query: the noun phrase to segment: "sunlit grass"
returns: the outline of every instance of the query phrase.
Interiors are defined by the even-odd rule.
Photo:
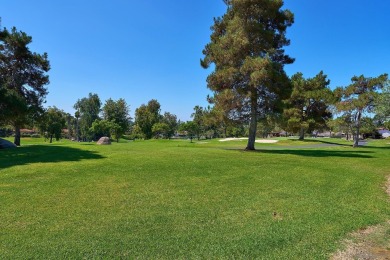
[[[368,146],[355,149],[345,145],[304,149],[294,148],[294,144],[323,143],[316,141],[281,140],[278,144],[256,145],[258,152],[244,152],[246,142],[220,142],[216,140],[202,140],[191,143],[187,140],[157,140],[114,143],[110,146],[99,146],[92,143],[78,143],[66,141],[50,144],[37,140],[23,140],[21,148],[0,151],[0,257],[16,259],[35,258],[42,259],[57,258],[235,258],[292,259],[325,259],[339,246],[338,242],[350,232],[366,226],[384,222],[389,217],[390,209],[383,187],[386,175],[390,175],[390,145],[385,141],[370,142]],[[277,146],[281,149],[265,149]],[[329,140],[336,143],[340,140]]]

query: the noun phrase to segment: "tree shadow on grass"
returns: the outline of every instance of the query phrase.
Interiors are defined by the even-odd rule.
[[[340,143],[335,141],[320,139],[315,138],[311,139],[306,139],[302,140],[296,139],[288,139],[290,140],[294,142],[294,141],[298,141],[308,143],[319,143],[335,145],[339,145],[341,146],[346,145],[348,146],[349,144]],[[352,141],[350,145],[352,146]]]
[[[6,168],[19,165],[25,165],[35,163],[44,163],[67,162],[78,161],[90,159],[101,159],[106,158],[94,151],[88,151],[76,148],[66,146],[36,145],[31,146],[19,147],[15,149],[0,150],[0,169]]]
[[[336,141],[327,140],[321,139],[306,139],[302,141],[308,143],[308,146],[306,147],[310,148],[310,144],[314,143],[313,144],[313,147],[315,143],[320,144],[327,144],[330,146],[340,146],[353,147],[353,141],[350,141],[350,143],[339,143]],[[384,149],[390,149],[390,145],[386,146],[376,146],[370,145],[371,140],[362,140],[360,141],[359,142],[359,148],[365,148]],[[301,141],[298,139],[289,139],[292,141]],[[304,147],[303,145],[299,147],[301,148]]]
[[[367,151],[345,151],[323,150],[319,150],[315,149],[305,150],[289,149],[291,150],[260,150],[257,152],[273,154],[288,155],[295,155],[309,157],[334,157],[355,158],[366,158],[364,159],[374,158],[374,156],[370,155],[374,153],[375,152]]]
[[[306,149],[283,149],[285,150],[277,149],[259,149],[254,151],[250,151],[240,150],[243,152],[251,152],[264,154],[287,155],[294,155],[308,157],[332,157],[355,158],[360,158],[365,159],[376,158],[371,154],[375,153],[370,151],[342,151],[328,150]],[[231,149],[234,150],[239,150],[237,149]]]

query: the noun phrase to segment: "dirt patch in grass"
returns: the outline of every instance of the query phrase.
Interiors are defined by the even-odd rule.
[[[389,175],[386,186],[386,191],[390,198],[390,177]]]
[[[332,260],[362,259],[369,260],[390,260],[390,220],[385,223],[380,225],[379,225],[360,230],[352,234],[349,239],[343,242],[344,246],[343,247],[344,249],[337,252],[331,256]],[[390,177],[389,175],[386,185],[386,192],[390,197]]]

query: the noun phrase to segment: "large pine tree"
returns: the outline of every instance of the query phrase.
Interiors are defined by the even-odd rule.
[[[20,128],[24,125],[28,118],[32,118],[43,111],[42,105],[48,92],[45,86],[49,83],[49,78],[46,73],[50,70],[50,66],[47,54],[39,54],[30,51],[28,46],[32,41],[32,37],[23,32],[19,31],[14,27],[11,31],[4,29],[0,31],[0,105],[1,113],[0,120],[6,123],[13,125],[15,129],[15,138],[14,143],[19,146],[20,144]]]
[[[354,142],[353,147],[358,147],[359,145],[360,130],[363,117],[365,113],[373,113],[375,106],[375,101],[379,95],[378,91],[389,85],[388,74],[383,74],[377,77],[366,77],[363,75],[355,76],[351,79],[352,83],[344,88],[339,88],[334,91],[342,94],[342,100],[337,104],[337,109],[345,114],[349,114],[352,118],[354,126]]]
[[[214,24],[212,28],[211,41],[206,46],[203,52],[205,56],[201,63],[204,68],[208,68],[210,64],[215,64],[215,69],[207,78],[208,87],[213,91],[215,96],[231,97],[229,99],[221,98],[213,99],[226,104],[217,104],[226,108],[233,118],[250,121],[249,137],[246,150],[254,150],[257,122],[260,117],[264,117],[268,112],[276,110],[281,105],[281,100],[287,98],[291,90],[288,79],[284,71],[284,65],[292,63],[293,59],[284,54],[283,47],[289,45],[289,41],[286,37],[286,28],[292,25],[294,18],[293,14],[288,10],[282,10],[283,0],[226,0],[227,10],[226,14],[219,18],[214,19]]]
[[[299,139],[303,141],[305,132],[324,127],[326,125],[326,121],[332,117],[329,107],[334,101],[333,93],[329,88],[330,80],[328,80],[326,75],[322,71],[315,76],[316,77],[305,79],[302,73],[297,73],[292,76],[291,79],[293,90],[291,96],[286,102],[288,107],[284,112],[287,122],[288,131],[295,132],[299,131]]]

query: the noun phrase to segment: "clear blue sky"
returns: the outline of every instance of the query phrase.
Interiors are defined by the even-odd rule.
[[[195,105],[207,106],[206,96],[210,93],[206,86],[206,78],[210,71],[203,70],[199,64],[204,46],[209,42],[210,30],[214,18],[221,15],[226,11],[222,0],[172,0],[168,1],[156,0],[113,0],[109,1],[95,0],[70,0],[66,1],[40,0],[0,0],[0,17],[2,17],[2,27],[10,28],[15,26],[33,37],[32,50],[40,53],[47,52],[51,63],[49,93],[46,106],[55,106],[74,114],[73,105],[79,98],[87,96],[89,92],[97,93],[103,102],[109,98],[117,99],[124,98],[130,106],[132,116],[137,107],[153,98],[158,100],[162,107],[162,112],[167,111],[176,114],[180,120],[188,120]],[[296,59],[295,63],[285,67],[289,76],[299,71],[307,77],[312,77],[322,69],[331,81],[331,88],[348,85],[353,75],[376,76],[385,72],[390,73],[390,20],[388,14],[390,7],[390,0],[334,0],[320,1],[298,0],[285,0],[285,6],[295,14],[295,24],[287,31],[292,44],[286,50],[288,54]]]

